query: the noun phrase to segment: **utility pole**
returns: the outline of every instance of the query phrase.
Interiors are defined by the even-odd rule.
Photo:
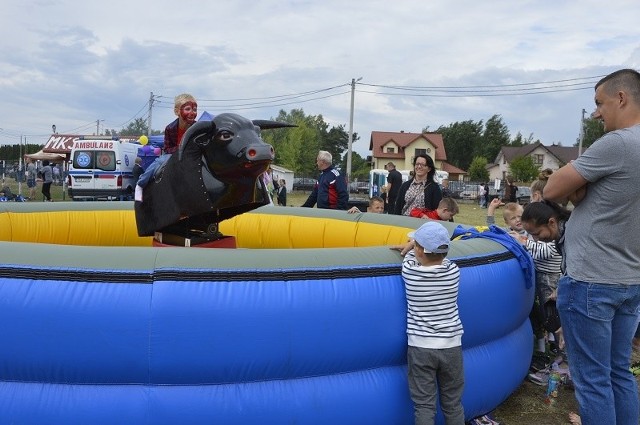
[[[20,136],[19,155],[19,159],[18,180],[18,193],[21,197],[22,195],[22,177],[24,176],[23,167],[23,156],[22,151],[23,135]]]
[[[348,184],[351,180],[352,166],[352,153],[353,131],[354,103],[354,98],[355,88],[356,82],[362,80],[362,76],[357,79],[352,79],[351,84],[351,95],[350,112],[350,116],[348,138],[347,163],[346,168],[347,166],[346,175]]]
[[[582,112],[582,114],[580,130],[579,145],[578,155],[579,157],[582,153],[582,148],[585,135],[585,117],[586,111],[583,107]]]
[[[151,136],[152,118],[152,110],[153,106],[154,98],[153,92],[150,92],[149,104],[148,111],[148,125],[147,136]]]
[[[104,120],[99,119],[97,120],[96,121],[96,136],[99,136],[100,134],[100,122],[104,122]]]

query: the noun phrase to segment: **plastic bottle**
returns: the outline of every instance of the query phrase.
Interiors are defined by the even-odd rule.
[[[557,372],[552,372],[549,377],[545,401],[547,404],[551,404],[558,395],[558,391],[561,377]],[[556,369],[558,367],[556,364]]]

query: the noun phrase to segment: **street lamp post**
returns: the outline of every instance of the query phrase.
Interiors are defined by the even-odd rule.
[[[350,184],[351,179],[352,167],[352,153],[353,131],[354,103],[354,98],[355,88],[356,82],[362,80],[362,76],[357,79],[352,79],[351,84],[351,92],[350,115],[349,128],[348,139],[347,162],[347,168],[346,172],[347,176],[347,180]]]

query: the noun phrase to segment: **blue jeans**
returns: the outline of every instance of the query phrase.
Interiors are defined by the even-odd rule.
[[[640,302],[640,285],[595,284],[577,281],[568,276],[563,276],[559,282],[557,303],[565,339],[570,371],[575,387],[575,394],[580,407],[580,414],[583,425],[638,425],[640,414],[640,406],[636,381],[629,369],[632,341],[636,329]]]

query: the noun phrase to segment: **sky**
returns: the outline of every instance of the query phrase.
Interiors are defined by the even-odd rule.
[[[518,132],[548,145],[572,146],[579,136],[581,117],[593,111],[593,85],[603,76],[622,67],[640,69],[640,4],[637,0],[583,1],[441,0],[397,1],[282,0],[208,2],[152,0],[85,2],[66,0],[36,0],[29,2],[10,0],[3,2],[0,29],[0,144],[45,143],[55,126],[59,134],[94,134],[105,129],[121,129],[137,117],[147,120],[152,93],[151,121],[153,130],[161,130],[174,119],[172,98],[183,91],[198,98],[199,110],[211,113],[234,112],[252,119],[274,119],[280,110],[303,109],[306,115],[321,115],[330,126],[350,127],[352,83],[354,79],[353,132],[359,136],[352,149],[363,156],[368,155],[371,131],[420,132],[467,120],[484,122],[497,113],[515,137]]]

